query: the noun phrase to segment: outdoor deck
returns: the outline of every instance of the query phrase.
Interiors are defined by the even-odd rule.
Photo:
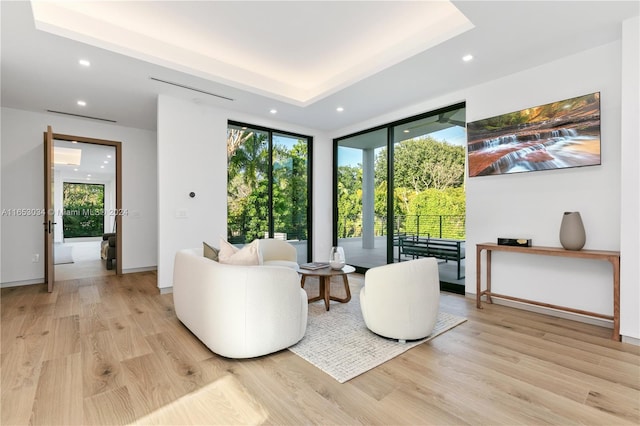
[[[369,268],[386,264],[386,237],[376,237],[374,241],[375,248],[371,249],[366,249],[362,248],[362,238],[342,238],[338,240],[338,245],[343,247],[345,251],[346,260],[348,264],[365,268]],[[440,281],[447,283],[461,285],[465,284],[464,274],[465,266],[464,258],[461,262],[462,279],[457,280],[457,266],[455,261],[446,262],[442,260],[438,260],[439,266]],[[289,241],[298,248],[298,254],[307,252],[302,246],[306,247],[306,242]],[[394,260],[398,257],[397,246],[394,249]],[[306,262],[306,258],[299,258],[297,262],[302,263]],[[322,260],[322,256],[317,255],[317,259]],[[328,253],[324,257],[328,259]]]

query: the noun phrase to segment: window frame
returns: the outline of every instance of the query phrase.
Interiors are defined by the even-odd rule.
[[[269,164],[267,177],[268,181],[268,232],[270,239],[274,236],[273,191],[273,140],[274,134],[278,135],[307,140],[307,201],[306,212],[307,222],[306,226],[307,232],[307,261],[311,261],[313,254],[313,195],[312,191],[313,185],[313,137],[308,135],[246,123],[232,120],[227,120],[227,129],[232,126],[242,128],[242,127],[266,133],[267,135]],[[227,219],[227,228],[228,226],[228,217]]]

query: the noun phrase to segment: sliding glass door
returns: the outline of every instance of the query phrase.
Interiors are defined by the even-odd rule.
[[[276,238],[285,240],[296,246],[299,264],[311,260],[311,245],[309,239],[311,233],[310,208],[311,204],[309,187],[311,183],[310,156],[312,141],[310,137],[238,123],[230,122],[228,126],[227,141],[228,167],[228,240],[232,243],[240,245],[258,238]]]
[[[334,218],[334,243],[344,247],[348,263],[354,265],[361,272],[372,267],[416,258],[402,253],[401,244],[407,237],[421,244],[426,239],[454,240],[443,244],[461,245],[464,258],[465,222],[466,217],[464,183],[466,153],[465,104],[458,104],[402,120],[334,140],[335,169]],[[453,291],[464,291],[464,276],[457,274],[457,262],[440,258],[441,278],[461,287]],[[433,253],[425,251],[423,256],[432,257]],[[448,274],[453,267],[455,275]],[[462,257],[459,261],[464,270]]]

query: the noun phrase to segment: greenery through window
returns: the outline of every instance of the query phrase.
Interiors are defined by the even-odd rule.
[[[228,241],[238,244],[247,243],[257,238],[277,238],[289,241],[297,247],[300,261],[306,261],[308,256],[308,241],[310,230],[308,215],[310,203],[309,197],[310,167],[309,155],[311,139],[309,137],[234,123],[228,125],[227,142],[228,192]]]
[[[95,237],[102,236],[104,229],[104,212],[105,186],[101,184],[93,184],[75,183],[63,182],[63,232],[64,238],[85,237]]]

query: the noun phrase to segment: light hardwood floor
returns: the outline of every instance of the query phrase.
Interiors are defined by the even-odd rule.
[[[54,293],[48,294],[43,284],[1,290],[1,425],[39,424],[62,425],[87,424],[395,424],[508,424],[574,424],[607,425],[640,423],[640,347],[611,341],[608,329],[495,305],[477,311],[473,300],[443,292],[441,306],[444,311],[467,317],[469,321],[427,343],[418,346],[375,369],[341,384],[288,350],[251,360],[228,360],[211,353],[175,317],[171,294],[159,295],[155,272],[80,279],[57,283]],[[362,285],[362,276],[351,277],[352,292]]]

